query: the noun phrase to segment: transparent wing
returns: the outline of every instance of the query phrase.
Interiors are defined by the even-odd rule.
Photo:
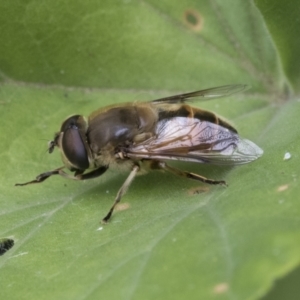
[[[176,103],[182,103],[186,101],[196,101],[200,99],[195,99],[191,100],[191,98],[201,98],[202,100],[206,100],[210,99],[223,97],[228,96],[232,94],[240,92],[248,89],[249,87],[248,85],[240,84],[237,84],[233,85],[229,85],[218,87],[211,88],[194,92],[176,95],[155,100],[151,101],[151,103],[156,104],[160,104],[165,103],[169,104]]]
[[[127,157],[140,159],[140,158],[164,160],[172,160],[191,161],[201,163],[208,163],[220,165],[234,165],[248,163],[260,157],[263,153],[262,149],[249,140],[241,139],[239,135],[222,126],[205,121],[201,121],[193,118],[177,117],[160,121],[157,126],[155,136],[141,143],[134,145],[128,149]]]

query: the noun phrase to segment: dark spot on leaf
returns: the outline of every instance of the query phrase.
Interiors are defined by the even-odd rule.
[[[0,239],[0,255],[3,255],[4,254],[10,249],[14,246],[14,240],[7,238],[2,238],[4,239]]]
[[[189,9],[184,12],[184,23],[191,29],[198,32],[202,30],[203,26],[203,19],[199,12],[195,11],[197,10]]]
[[[203,187],[205,186],[201,186],[193,188],[192,188],[188,190],[188,193],[190,196],[200,194],[205,193],[209,191],[209,188],[207,186]]]

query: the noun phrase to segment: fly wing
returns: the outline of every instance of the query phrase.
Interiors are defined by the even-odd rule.
[[[193,101],[198,100],[200,99],[195,99],[191,100],[191,98],[201,98],[202,100],[206,100],[216,98],[224,97],[236,93],[243,91],[249,88],[249,86],[248,85],[240,84],[237,84],[233,85],[229,85],[211,88],[197,91],[189,93],[181,94],[163,98],[151,101],[151,103],[156,104],[167,104],[182,103],[188,101]]]
[[[219,125],[193,118],[175,117],[174,118],[161,120],[157,125],[156,131],[156,135],[147,140],[132,146],[126,150],[127,156],[133,159],[140,159],[175,160],[188,161],[200,163],[209,163],[219,165],[234,165],[247,163],[252,161],[261,156],[263,152],[259,147],[249,140],[242,139],[235,133]]]

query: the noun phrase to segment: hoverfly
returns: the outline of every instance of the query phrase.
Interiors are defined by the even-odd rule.
[[[107,222],[110,218],[116,206],[141,168],[146,165],[152,169],[161,169],[177,175],[210,184],[217,184],[226,185],[226,181],[209,179],[197,174],[180,170],[168,165],[166,161],[173,160],[220,165],[236,165],[248,163],[262,156],[263,150],[249,140],[240,138],[235,128],[212,112],[196,108],[185,103],[189,101],[194,101],[198,98],[208,99],[226,96],[245,90],[248,86],[239,84],[218,87],[159,99],[143,103],[127,103],[108,106],[95,111],[86,119],[81,115],[72,115],[63,122],[59,131],[49,143],[48,152],[52,153],[55,147],[59,147],[64,165],[56,169],[38,175],[35,180],[15,185],[22,186],[34,183],[40,183],[53,175],[59,175],[66,178],[78,180],[84,180],[101,176],[108,168],[124,164],[130,171],[129,175],[119,190],[111,208],[102,221]],[[69,169],[73,174],[65,173],[64,168]]]

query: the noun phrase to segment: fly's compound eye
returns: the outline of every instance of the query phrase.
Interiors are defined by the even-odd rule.
[[[76,115],[69,118],[62,124],[61,131],[63,134],[61,144],[61,149],[66,157],[73,167],[77,169],[84,170],[89,167],[89,163],[87,149],[81,134],[81,128],[83,124],[80,124],[85,120],[80,116]]]

